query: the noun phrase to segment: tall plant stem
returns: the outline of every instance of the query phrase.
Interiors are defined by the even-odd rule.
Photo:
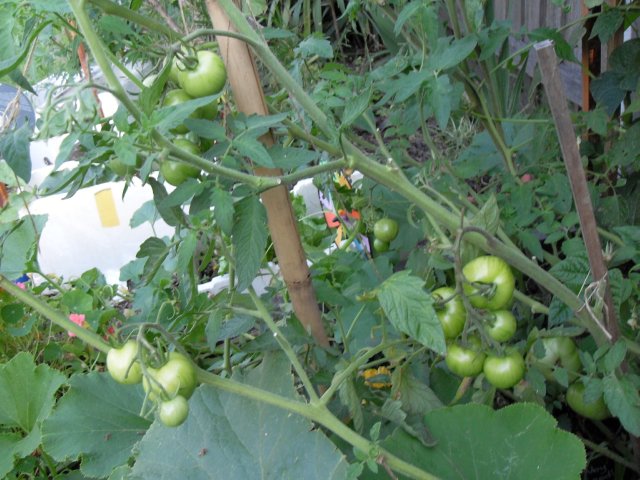
[[[34,310],[61,328],[74,334],[80,339],[100,351],[107,353],[111,348],[99,335],[69,320],[66,316],[51,307],[45,302],[28,291],[23,290],[5,277],[0,275],[0,287],[21,302]]]

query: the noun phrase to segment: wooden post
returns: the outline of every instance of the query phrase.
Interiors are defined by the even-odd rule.
[[[321,314],[312,285],[310,273],[297,229],[296,220],[290,200],[288,188],[283,185],[264,192],[261,197],[267,211],[268,224],[281,272],[291,298],[294,311],[303,325],[313,336],[320,346],[329,346],[329,340],[322,323]],[[217,39],[220,48],[220,52],[227,68],[228,78],[238,111],[248,114],[267,115],[268,111],[256,65],[248,46],[240,40],[220,35]],[[213,25],[216,30],[235,31],[225,12],[215,0],[206,0],[206,6]],[[255,167],[255,174],[269,176],[282,175],[282,170]],[[259,139],[267,146],[274,145],[274,139],[269,131]]]
[[[588,188],[586,175],[582,166],[575,132],[570,117],[567,101],[557,66],[557,59],[552,41],[546,40],[535,45],[543,83],[555,124],[576,207],[594,281],[599,282],[604,282],[604,296],[606,327],[602,329],[610,342],[614,343],[619,337],[619,330],[615,308],[613,303],[608,280],[608,271],[602,253],[602,249],[597,230],[597,226]]]

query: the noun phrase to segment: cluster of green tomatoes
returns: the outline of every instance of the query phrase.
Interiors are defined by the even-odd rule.
[[[188,401],[198,384],[195,367],[189,358],[178,352],[170,352],[162,365],[155,366],[147,365],[143,369],[139,361],[138,344],[135,340],[129,340],[119,348],[113,348],[109,350],[106,361],[107,369],[113,379],[122,384],[131,385],[141,383],[149,400],[156,404],[158,417],[163,424],[170,427],[178,426],[186,420],[189,412],[189,406]]]
[[[517,349],[510,347],[501,348],[502,353],[487,352],[482,343],[479,332],[469,332],[464,343],[460,337],[465,327],[468,314],[463,301],[454,288],[442,287],[431,292],[436,304],[436,311],[448,343],[447,354],[445,361],[451,372],[463,377],[473,377],[483,372],[488,382],[497,388],[511,388],[523,378],[525,371],[524,358]],[[508,308],[511,302],[515,286],[515,279],[509,265],[497,256],[480,256],[465,265],[462,270],[464,278],[463,292],[473,308],[483,312],[482,316],[484,333],[496,342],[501,343],[509,341],[516,332],[517,324],[515,317]]]
[[[162,103],[163,107],[177,106],[194,99],[215,95],[221,92],[225,85],[227,77],[227,73],[223,60],[214,52],[207,50],[200,50],[192,57],[185,57],[184,62],[174,57],[171,63],[168,80],[171,88],[165,92]],[[166,181],[171,185],[178,186],[190,178],[197,178],[201,170],[189,164],[169,159],[165,159],[160,162],[160,172]],[[171,130],[176,136],[173,142],[176,146],[194,155],[200,155],[200,146],[186,136],[189,131],[186,125],[182,124]],[[109,166],[113,172],[120,176],[132,174],[142,163],[142,157],[138,158],[138,164],[134,167],[126,165],[115,156],[109,162]],[[216,100],[209,104],[199,108],[189,118],[213,120],[218,114],[218,104]],[[157,75],[151,75],[142,82],[146,87],[150,87],[156,79]]]
[[[541,372],[547,381],[556,382],[554,371],[559,368],[567,370],[570,383],[566,393],[566,402],[575,412],[587,418],[601,420],[610,416],[601,394],[598,398],[585,397],[585,385],[578,377],[582,369],[582,364],[578,350],[573,340],[565,336],[540,337],[529,350],[525,359],[518,349],[505,343],[512,339],[517,329],[517,322],[512,312],[508,309],[511,304],[515,286],[515,279],[509,265],[498,257],[488,255],[475,258],[461,269],[464,280],[462,292],[481,321],[482,334],[467,325],[469,313],[460,295],[452,287],[440,287],[432,292],[438,317],[448,344],[445,361],[450,371],[462,377],[473,377],[483,373],[487,381],[496,388],[506,389],[515,386],[523,379],[527,364],[534,366]],[[488,342],[497,347],[498,353],[487,347]],[[466,335],[461,336],[466,326],[469,330]],[[481,337],[490,340],[483,343]],[[541,348],[535,346],[540,341]]]

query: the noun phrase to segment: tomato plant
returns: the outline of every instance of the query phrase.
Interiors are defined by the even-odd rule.
[[[436,302],[435,308],[439,320],[442,326],[445,338],[450,339],[456,338],[463,330],[466,320],[466,316],[467,312],[461,299],[456,293],[455,289],[448,287],[440,287],[432,292],[432,296]]]
[[[500,355],[488,354],[484,362],[483,371],[486,378],[494,387],[504,389],[510,388],[520,382],[524,376],[525,370],[525,363],[521,354],[515,349],[509,349],[505,355]]]
[[[189,95],[196,98],[203,97],[219,93],[224,87],[227,77],[226,68],[221,58],[213,52],[206,50],[199,50],[196,55],[196,66],[191,69],[178,65],[179,71],[178,76],[179,84],[185,91]]]
[[[502,309],[508,305],[512,298],[515,287],[515,279],[509,265],[499,257],[487,255],[478,257],[472,260],[465,265],[462,270],[466,282],[464,285],[464,291],[472,305],[477,308],[493,310],[497,310]]]
[[[158,414],[159,418],[164,425],[170,427],[175,427],[180,425],[187,419],[189,412],[189,407],[188,402],[182,395],[178,395],[170,400],[160,402],[158,409]]]
[[[111,348],[107,355],[106,363],[107,369],[111,376],[118,382],[124,384],[138,384],[142,379],[142,372],[141,367],[137,360],[138,348],[137,342],[133,340],[129,340],[119,348]]]
[[[517,323],[515,317],[511,311],[505,310],[499,310],[488,313],[486,328],[487,332],[492,338],[498,342],[503,342],[507,341],[513,337],[517,328]]]
[[[385,242],[389,243],[397,237],[399,229],[398,223],[394,220],[390,218],[383,218],[379,220],[374,224],[373,232],[375,239]]]
[[[462,377],[472,377],[477,375],[482,371],[486,356],[486,354],[482,351],[482,347],[479,339],[475,336],[468,339],[468,346],[464,346],[459,343],[450,343],[447,348],[447,353],[445,359],[447,365],[451,372]]]
[[[593,420],[603,420],[607,418],[611,415],[601,395],[594,400],[589,402],[585,398],[585,386],[583,382],[579,380],[570,385],[566,393],[566,399],[567,403],[571,409],[580,415]]]

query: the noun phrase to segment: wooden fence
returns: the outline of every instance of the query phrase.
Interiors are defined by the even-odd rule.
[[[565,2],[569,7],[565,9],[556,5],[550,0],[493,0],[495,17],[502,20],[507,19],[511,21],[513,31],[516,32],[522,29],[529,31],[542,27],[557,28],[572,25],[563,32],[565,38],[574,46],[574,54],[579,61],[582,57],[582,47],[581,38],[584,31],[583,22],[578,22],[584,13],[582,0],[569,0]],[[583,88],[583,78],[581,65],[574,63],[564,63],[560,68],[567,95],[570,100],[579,105],[584,105],[582,92]],[[515,51],[526,45],[526,41],[512,36],[510,40],[510,48]],[[530,62],[527,66],[528,73],[532,76],[536,67],[535,54],[532,50]],[[607,55],[607,49],[604,48],[600,57],[602,69],[606,69]],[[637,30],[631,34],[637,36]],[[608,0],[611,4],[616,0]]]

